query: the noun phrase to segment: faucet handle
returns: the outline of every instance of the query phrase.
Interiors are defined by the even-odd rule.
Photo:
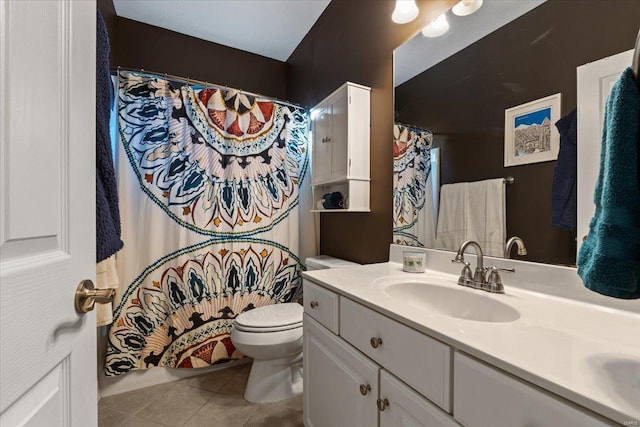
[[[458,284],[465,286],[470,286],[473,282],[473,274],[470,267],[470,263],[463,259],[459,260],[455,259],[451,261],[454,263],[463,263],[464,266],[458,279]]]
[[[502,268],[495,266],[491,266],[486,269],[491,272],[490,273],[487,279],[486,283],[483,284],[483,289],[490,292],[495,293],[504,293],[504,289],[502,281],[498,271],[502,271],[511,273],[515,273],[515,269],[511,268]]]
[[[494,266],[489,266],[491,267],[487,267],[487,271],[491,273],[501,271],[511,273],[515,273],[515,269],[513,268],[505,268]]]

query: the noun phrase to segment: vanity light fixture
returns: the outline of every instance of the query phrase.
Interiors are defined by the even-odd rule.
[[[462,0],[453,7],[452,10],[453,13],[458,16],[466,16],[471,14],[477,11],[483,4],[483,0]]]
[[[418,16],[419,10],[414,0],[396,0],[396,5],[392,15],[392,19],[395,23],[402,24],[410,22],[414,20]]]
[[[439,16],[422,30],[422,34],[427,37],[437,37],[442,35],[449,30],[449,24],[444,13]]]

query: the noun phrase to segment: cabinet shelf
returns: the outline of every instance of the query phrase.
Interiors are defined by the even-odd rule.
[[[369,212],[370,176],[369,154],[370,150],[370,88],[348,82],[331,94],[312,109],[313,124],[312,169],[313,212]],[[344,207],[340,209],[322,209],[323,195],[340,191],[344,200]]]

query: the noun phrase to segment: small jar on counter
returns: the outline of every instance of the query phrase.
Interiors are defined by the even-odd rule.
[[[425,272],[426,266],[426,255],[424,252],[416,251],[403,251],[403,271],[407,272],[416,273],[421,273]]]

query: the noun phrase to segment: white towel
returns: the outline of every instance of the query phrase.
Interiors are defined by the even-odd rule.
[[[506,232],[505,209],[504,183],[503,178],[468,183],[467,191],[466,210],[467,214],[466,223],[466,240],[474,240],[480,244],[486,256],[503,257]]]
[[[438,218],[436,240],[436,248],[439,249],[457,251],[460,246],[466,239],[466,203],[467,183],[460,183],[456,184],[447,184],[442,186],[440,190],[440,204]]]
[[[112,256],[102,261],[96,265],[96,289],[117,289],[119,285],[119,281],[116,266],[116,255],[112,255]],[[112,303],[107,303],[105,304],[95,304],[96,316],[96,326],[100,327],[111,324],[113,321],[113,310]]]
[[[441,189],[441,197],[437,233],[437,248],[456,251],[465,240],[474,240],[480,244],[485,255],[503,257],[506,232],[505,197],[503,178],[475,182],[443,185]]]
[[[424,205],[418,213],[417,230],[416,235],[424,237],[424,246],[429,248],[434,247],[435,243],[436,229],[436,224],[434,216],[433,203],[433,191],[432,174],[430,174],[425,185],[425,190]]]

